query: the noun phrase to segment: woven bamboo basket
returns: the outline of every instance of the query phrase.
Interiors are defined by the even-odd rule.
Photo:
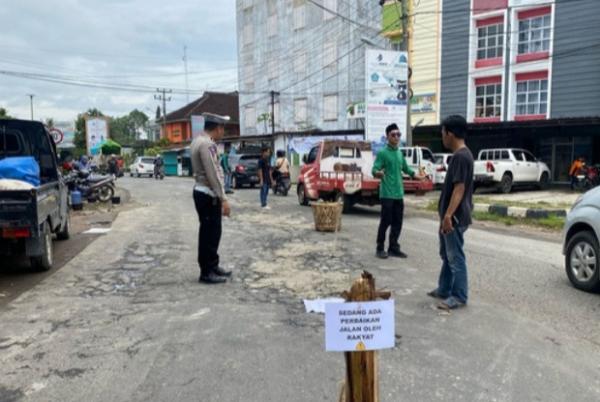
[[[312,204],[313,213],[316,231],[327,232],[336,232],[336,222],[337,224],[337,231],[341,230],[341,225],[342,205],[337,202],[318,202]]]

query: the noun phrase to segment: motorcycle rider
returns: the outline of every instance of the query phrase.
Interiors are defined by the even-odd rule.
[[[157,156],[154,160],[154,174],[155,178],[158,178],[159,176],[163,176],[163,171],[162,171],[164,164],[164,162],[161,156],[162,155],[157,155]]]
[[[116,157],[113,153],[109,159],[107,163],[108,167],[108,173],[114,175],[115,177],[119,177],[118,176],[119,171],[117,162]]]
[[[581,170],[585,168],[585,159],[582,155],[580,157],[573,161],[569,171],[569,175],[571,180],[570,186],[571,184],[571,189],[574,190],[576,185],[578,181],[577,176],[580,172]]]
[[[276,154],[277,157],[273,174],[275,181],[276,188],[281,182],[285,178],[289,178],[289,161],[287,160],[285,151],[279,149]]]

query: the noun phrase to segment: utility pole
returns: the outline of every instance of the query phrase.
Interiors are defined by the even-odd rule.
[[[271,134],[274,135],[275,133],[275,96],[280,94],[281,93],[272,90],[270,93],[271,97]]]
[[[31,120],[35,119],[34,118],[33,105],[33,99],[35,95],[33,94],[27,94],[28,97],[29,95],[30,101],[30,106]]]
[[[413,143],[412,129],[411,122],[411,102],[412,98],[411,83],[411,78],[412,72],[411,68],[412,50],[412,31],[411,16],[409,15],[411,8],[409,4],[412,0],[402,0],[402,30],[403,38],[401,47],[403,51],[407,51],[409,74],[407,84],[407,134],[407,145],[412,147]]]
[[[166,96],[167,93],[171,93],[173,91],[170,89],[164,89],[166,88],[158,89],[158,87],[156,91],[160,94],[158,95],[154,95],[154,99],[160,101],[162,101],[163,107],[162,106],[163,118],[163,135],[165,138],[167,134],[166,129],[166,103],[167,101],[171,101],[171,96]]]
[[[186,99],[186,103],[189,104],[190,102],[189,96],[188,75],[188,67],[187,60],[188,62],[187,55],[187,47],[185,44],[183,48],[184,53],[183,58],[185,75],[185,79]]]

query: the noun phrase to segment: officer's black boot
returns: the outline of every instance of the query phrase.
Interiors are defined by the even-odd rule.
[[[226,278],[219,276],[213,272],[211,272],[207,274],[201,274],[199,281],[200,283],[211,284],[218,284],[226,282]]]
[[[232,275],[232,271],[228,271],[218,266],[212,270],[217,275],[223,277],[229,277]]]

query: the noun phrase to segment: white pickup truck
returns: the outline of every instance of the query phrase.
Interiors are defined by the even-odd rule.
[[[412,147],[401,147],[400,149],[407,162],[408,166],[416,172],[423,171],[433,180],[435,176],[437,166],[434,155],[431,150],[425,147],[417,146]]]
[[[549,184],[550,178],[550,170],[546,164],[540,161],[532,155],[529,151],[521,149],[485,149],[480,151],[477,159],[474,165],[475,187],[494,186],[500,191],[504,193],[509,193],[514,186],[519,186],[534,185],[540,188],[545,188]]]

